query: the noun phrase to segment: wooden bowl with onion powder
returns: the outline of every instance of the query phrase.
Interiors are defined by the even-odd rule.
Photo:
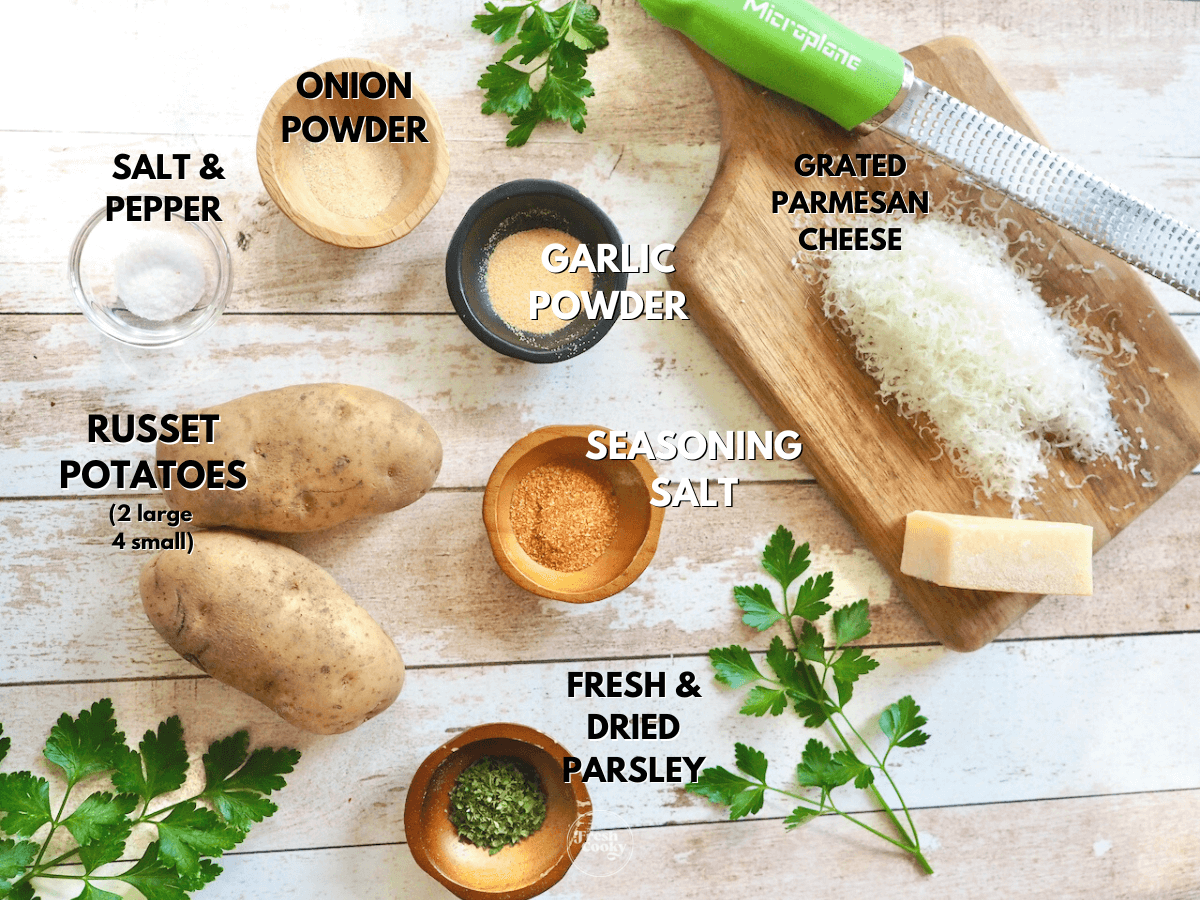
[[[575,603],[589,603],[609,597],[631,585],[648,566],[656,550],[665,510],[650,503],[655,472],[646,460],[588,460],[588,434],[608,431],[600,426],[551,426],[536,430],[515,443],[498,462],[485,489],[483,508],[484,523],[497,564],[516,584],[542,597]]]
[[[434,104],[408,73],[399,73],[383,63],[357,58],[341,58],[324,63],[286,81],[271,98],[261,120],[257,140],[257,163],[266,191],[290,220],[313,237],[342,248],[369,248],[385,245],[409,233],[429,212],[441,196],[448,177],[449,163],[444,134]],[[322,141],[316,128],[289,132],[284,141],[285,117],[328,129]],[[327,87],[311,98],[300,94],[301,81],[311,94],[328,76],[336,80],[347,96]],[[332,121],[359,127],[357,141],[351,132],[342,131],[343,141],[336,141]],[[394,78],[405,83],[410,96],[406,97],[388,83]],[[399,122],[397,134],[379,131],[379,123],[389,124]],[[367,141],[373,127],[384,139]],[[379,98],[367,96],[381,87],[387,87]]]
[[[446,280],[451,301],[464,324],[487,346],[510,357],[537,363],[558,362],[580,354],[596,344],[611,328],[620,312],[609,309],[609,315],[589,319],[584,312],[564,320],[547,308],[530,318],[530,291],[544,291],[552,296],[565,290],[574,293],[623,291],[627,287],[628,273],[608,271],[593,273],[584,268],[553,274],[543,264],[544,251],[552,244],[560,244],[570,258],[582,243],[595,260],[600,243],[620,247],[622,239],[615,225],[597,205],[574,188],[556,181],[526,179],[505,183],[481,196],[467,211],[453,237],[446,256]]]

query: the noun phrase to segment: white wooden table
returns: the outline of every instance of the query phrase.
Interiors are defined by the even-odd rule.
[[[755,556],[776,524],[787,524],[835,574],[838,599],[870,598],[879,667],[853,702],[864,720],[906,692],[923,704],[933,741],[903,757],[897,770],[937,875],[929,877],[880,842],[830,817],[785,834],[780,806],[738,823],[676,785],[588,784],[596,806],[628,823],[631,859],[619,874],[599,878],[574,868],[548,896],[561,898],[782,896],[1005,897],[1200,897],[1200,772],[1194,704],[1200,681],[1200,479],[1193,474],[1097,556],[1095,597],[1046,599],[987,649],[959,656],[936,645],[802,463],[657,464],[670,478],[739,476],[733,509],[671,509],[652,568],[625,593],[581,609],[539,599],[511,585],[494,564],[480,519],[481,491],[491,467],[513,441],[540,425],[584,421],[633,430],[769,429],[771,425],[692,322],[624,322],[587,355],[550,368],[520,364],[484,349],[451,312],[441,270],[449,236],[473,198],[511,177],[550,177],[573,184],[608,210],[629,243],[673,242],[704,199],[716,164],[719,127],[708,87],[678,42],[630,0],[600,0],[612,43],[589,67],[596,88],[585,134],[544,127],[522,151],[504,148],[505,121],[481,116],[475,81],[494,51],[469,25],[475,0],[266,0],[45,2],[8,11],[0,42],[7,77],[0,121],[0,580],[0,719],[14,746],[4,768],[34,766],[53,719],[109,695],[130,737],[178,713],[197,756],[212,738],[248,726],[256,743],[291,744],[305,753],[272,819],[256,827],[203,897],[425,898],[449,895],[411,862],[401,821],[408,782],[422,758],[456,731],[489,721],[518,721],[542,729],[579,755],[688,755],[731,767],[735,739],[767,750],[778,773],[796,763],[807,732],[794,721],[741,718],[738,695],[712,683],[706,650],[738,641],[763,651],[767,641],[742,625],[730,589],[761,578]],[[58,490],[58,460],[104,457],[86,438],[88,412],[169,412],[298,382],[360,383],[397,396],[424,413],[442,437],[446,459],[436,490],[406,511],[287,541],[332,572],[396,640],[410,669],[404,693],[389,712],[346,736],[316,737],[291,728],[250,699],[199,674],[161,641],[142,615],[135,579],[150,555],[114,549],[107,512],[117,495]],[[900,49],[951,33],[978,40],[1056,148],[1188,223],[1200,222],[1200,4],[1178,0],[835,3],[825,9],[870,37]],[[265,103],[279,84],[318,62],[347,55],[375,58],[412,73],[438,106],[450,145],[451,177],[442,200],[412,235],[379,250],[339,251],[302,234],[268,199],[254,165],[254,135]],[[235,289],[226,315],[205,335],[171,351],[136,351],[107,340],[78,313],[66,283],[66,253],[78,228],[113,189],[112,158],[118,152],[218,153],[225,170],[222,230],[235,255]],[[632,709],[626,701],[567,700],[565,672],[573,668],[697,672],[704,699]],[[589,712],[672,711],[683,727],[670,744],[587,741]],[[1180,327],[1200,346],[1194,302],[1156,285]],[[646,275],[633,288],[665,286]]]

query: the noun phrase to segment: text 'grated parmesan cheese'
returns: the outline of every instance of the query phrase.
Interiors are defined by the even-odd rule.
[[[1016,270],[1006,253],[1008,242],[1004,235],[928,217],[904,224],[902,250],[889,252],[832,252],[826,258],[824,313],[847,330],[868,373],[879,383],[881,397],[894,400],[903,416],[928,419],[959,472],[978,481],[986,495],[1010,499],[1016,515],[1022,502],[1036,497],[1035,480],[1047,475],[1047,461],[1053,448],[1065,448],[1079,461],[1116,457],[1129,443],[1111,413],[1112,400],[1099,362],[1088,352],[1088,344],[1067,319],[1048,308],[1030,281]]]

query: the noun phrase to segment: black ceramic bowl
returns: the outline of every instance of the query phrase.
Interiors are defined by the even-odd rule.
[[[617,307],[610,318],[587,319],[582,312],[561,329],[544,335],[514,330],[495,313],[487,296],[486,271],[490,256],[497,243],[512,234],[535,228],[553,228],[567,233],[588,246],[595,260],[597,244],[621,245],[621,237],[615,225],[597,205],[571,186],[550,180],[526,179],[505,183],[483,195],[468,210],[452,238],[446,258],[446,280],[451,301],[463,322],[486,346],[511,357],[535,363],[558,362],[580,354],[598,342],[610,330],[620,313]],[[625,290],[628,278],[626,273],[596,272],[592,289],[608,292]]]

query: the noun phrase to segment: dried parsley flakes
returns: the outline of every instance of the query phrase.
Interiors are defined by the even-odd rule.
[[[461,838],[477,846],[488,849],[493,856],[506,846],[514,845],[540,828],[546,817],[545,798],[536,772],[518,760],[498,757],[483,757],[461,772],[450,793],[449,816]]]

